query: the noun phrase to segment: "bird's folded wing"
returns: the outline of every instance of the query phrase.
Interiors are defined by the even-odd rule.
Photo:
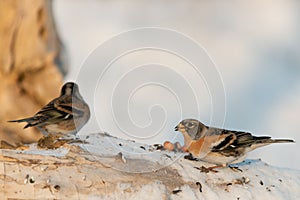
[[[84,109],[83,111],[84,105],[81,103],[63,103],[58,105],[57,104],[56,109],[64,116],[61,116],[65,118],[69,116],[76,117],[80,117],[84,115]]]
[[[219,143],[212,147],[212,150],[215,151],[221,151],[239,148],[242,147],[248,147],[252,145],[256,141],[252,135],[251,133],[245,132],[233,131],[223,130],[221,134]],[[266,139],[270,137],[264,137]]]

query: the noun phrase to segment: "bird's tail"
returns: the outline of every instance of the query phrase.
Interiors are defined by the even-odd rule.
[[[272,140],[271,143],[294,143],[295,141],[291,139],[270,139]]]
[[[276,143],[294,143],[295,141],[291,139],[273,139],[270,137],[266,137],[262,136],[264,137],[256,137],[252,138],[255,140],[255,143],[263,143],[267,144]]]
[[[28,127],[33,126],[29,123],[33,120],[32,118],[23,118],[25,119],[14,120],[10,120],[6,122],[18,122],[16,123],[27,122],[28,123],[24,128],[24,129]]]
[[[270,137],[256,137],[254,136],[252,141],[251,148],[253,150],[257,148],[265,146],[270,144],[279,143],[293,143],[296,141],[289,139],[273,139]]]
[[[18,122],[16,123],[24,122],[28,122],[29,119],[27,118],[23,119],[15,120],[10,120],[6,122]]]

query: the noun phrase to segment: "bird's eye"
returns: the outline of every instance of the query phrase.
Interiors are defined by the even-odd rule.
[[[187,126],[191,128],[195,125],[192,123],[188,123]]]

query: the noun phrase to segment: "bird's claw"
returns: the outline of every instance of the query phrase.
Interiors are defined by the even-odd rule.
[[[235,172],[243,172],[243,170],[236,166],[229,166],[229,168]]]
[[[215,166],[213,167],[207,167],[209,168],[202,166],[201,165],[200,171],[206,173],[213,172],[214,173],[218,173],[218,171],[213,168],[217,168]]]

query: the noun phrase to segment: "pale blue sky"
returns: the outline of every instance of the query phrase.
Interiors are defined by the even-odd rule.
[[[124,56],[110,66],[110,70],[98,81],[98,85],[84,85],[81,92],[86,97],[95,113],[88,124],[80,133],[95,132],[99,130],[98,121],[102,129],[113,135],[134,139],[144,137],[139,141],[147,143],[162,142],[166,140],[183,140],[172,130],[181,117],[200,115],[199,119],[205,123],[230,129],[249,131],[257,135],[268,135],[278,138],[292,138],[300,142],[299,130],[300,96],[300,55],[299,2],[295,0],[279,1],[262,1],[248,2],[228,1],[224,2],[218,1],[201,2],[195,1],[141,1],[137,0],[125,1],[99,1],[94,0],[82,1],[61,0],[53,2],[57,26],[68,53],[71,68],[65,80],[76,80],[81,68],[91,68],[81,74],[82,80],[90,80],[95,70],[101,68],[101,62],[116,54],[122,45],[130,45],[141,38],[136,36],[109,48],[93,59],[88,55],[102,43],[125,31],[143,27],[158,27],[174,30],[188,36],[204,47],[215,64],[204,61],[200,65],[201,73],[207,74],[202,70],[218,69],[224,84],[220,86],[216,76],[200,77],[192,67],[177,56],[156,50],[138,51]],[[300,161],[297,155],[300,149],[300,144],[276,144],[251,153],[250,158],[261,158],[270,164],[300,169]],[[185,50],[182,54],[203,56],[203,60],[207,59],[206,55],[193,51],[189,53],[189,47],[174,39],[174,48],[181,47]],[[215,82],[217,85],[212,98],[221,98],[217,103],[212,103],[210,89]],[[114,107],[121,130],[113,122],[111,105]],[[138,127],[126,127],[128,116],[136,123]],[[139,73],[132,68],[143,65],[149,66]],[[142,85],[143,80],[147,83],[151,80],[164,85]],[[139,86],[128,103],[125,97],[129,97],[132,89]],[[222,86],[225,90],[226,102],[222,98]],[[117,87],[114,87],[121,80],[126,81]],[[122,131],[134,132],[126,136]],[[176,96],[183,106],[181,111]],[[224,111],[226,107],[226,116],[223,124]]]

